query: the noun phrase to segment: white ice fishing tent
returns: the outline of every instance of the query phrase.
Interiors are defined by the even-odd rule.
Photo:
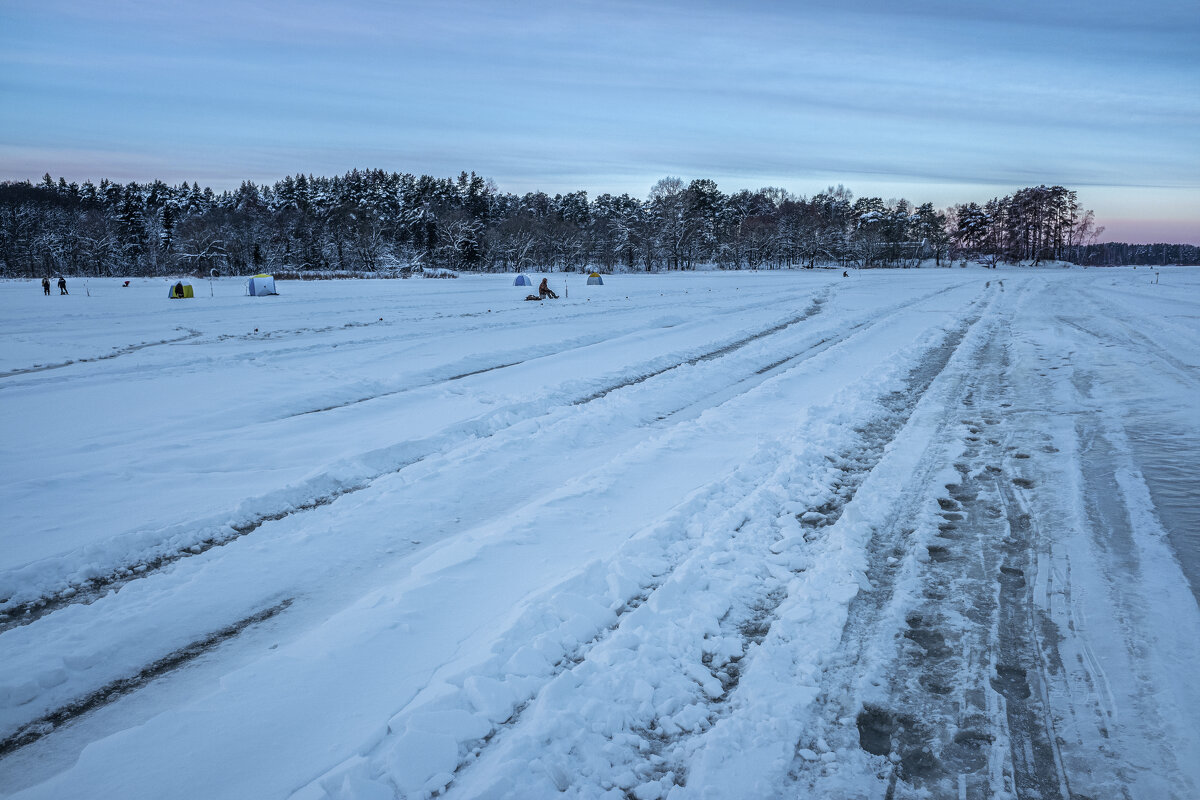
[[[598,272],[594,272],[589,275],[587,282],[588,285],[603,285],[603,281],[601,276]]]
[[[532,286],[533,284],[530,278],[523,274],[518,274],[515,279],[513,285],[516,286]]]
[[[273,276],[270,275],[260,274],[249,279],[247,287],[250,296],[262,296],[277,295],[274,282]]]

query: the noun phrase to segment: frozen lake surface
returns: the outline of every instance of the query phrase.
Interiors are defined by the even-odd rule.
[[[1200,520],[1200,269],[1165,269],[1157,286],[1144,270],[1002,269],[617,275],[588,287],[581,276],[550,275],[561,301],[530,303],[508,275],[450,280],[279,282],[279,297],[247,298],[240,280],[197,281],[195,299],[168,300],[166,280],[71,282],[71,295],[44,297],[35,282],[0,281],[0,508],[0,793],[12,797],[232,798],[717,797],[1200,797]]]

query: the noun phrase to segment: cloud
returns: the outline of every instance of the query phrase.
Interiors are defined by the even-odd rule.
[[[1200,64],[1193,52],[1200,21],[1191,3],[1066,5],[1017,0],[968,4],[926,0],[901,5],[864,0],[786,4],[562,2],[293,2],[176,4],[117,0],[111,3],[10,0],[0,10],[0,139],[7,178],[46,172],[111,178],[196,177],[226,187],[298,171],[330,174],[355,166],[447,175],[466,169],[494,176],[505,186],[603,189],[644,184],[666,173],[783,185],[812,192],[830,181],[912,187],[909,199],[920,199],[920,185],[998,188],[1045,182],[1074,186],[1164,186],[1186,191],[1199,188]]]

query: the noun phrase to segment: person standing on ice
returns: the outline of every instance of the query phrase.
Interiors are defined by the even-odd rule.
[[[60,295],[67,295],[68,293],[65,278],[60,276],[58,280],[57,285],[60,291]]]
[[[539,298],[544,299],[548,297],[552,299],[558,299],[558,295],[551,290],[548,285],[548,278],[543,278],[539,287]]]
[[[44,276],[41,281],[44,295],[48,296],[51,294],[50,287],[50,281],[48,276]]]

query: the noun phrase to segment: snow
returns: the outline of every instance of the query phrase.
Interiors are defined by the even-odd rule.
[[[382,281],[278,282],[278,297],[246,297],[242,278],[197,282],[195,299],[167,300],[164,280],[89,280],[86,291],[46,298],[36,283],[0,281],[0,440],[5,518],[0,550],[0,793],[28,799],[88,795],[134,798],[641,797],[898,796],[1052,796],[1066,785],[1089,796],[1186,797],[1200,794],[1200,692],[1187,678],[1200,657],[1199,550],[1190,523],[1200,443],[1200,269],[1165,270],[1158,285],[1134,270],[974,269],[615,275],[593,287],[581,276],[548,275],[561,300],[531,303],[509,275]],[[862,726],[877,726],[887,752],[872,752]]]

